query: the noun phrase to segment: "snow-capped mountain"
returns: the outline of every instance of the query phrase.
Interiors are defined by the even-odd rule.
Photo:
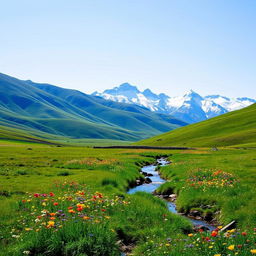
[[[201,121],[235,110],[248,106],[256,102],[256,100],[251,98],[230,98],[218,95],[211,95],[203,97],[192,90],[188,91],[182,96],[171,97],[163,93],[159,94],[155,94],[149,89],[140,92],[136,86],[130,85],[128,82],[112,89],[105,90],[103,93],[95,92],[92,94],[110,100],[124,103],[135,104],[146,107],[152,111],[171,115],[189,123],[193,123]]]

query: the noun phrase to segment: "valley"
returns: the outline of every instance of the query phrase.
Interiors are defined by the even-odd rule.
[[[1,74],[0,79],[0,207],[0,255],[20,256],[28,255],[68,256],[72,255],[113,256],[128,255],[163,256],[168,255],[181,256],[252,255],[255,251],[256,234],[255,189],[256,103],[252,105],[192,124],[193,114],[186,112],[192,119],[184,121],[166,113],[160,113],[135,104],[117,102],[47,84],[35,83],[29,80],[25,81]],[[229,228],[223,228],[230,223],[234,224]]]

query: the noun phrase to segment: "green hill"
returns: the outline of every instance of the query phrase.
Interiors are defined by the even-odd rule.
[[[136,145],[163,146],[196,146],[201,147],[208,146],[206,147],[219,146],[233,146],[237,145],[252,146],[256,146],[256,103],[250,106],[240,110],[235,111],[201,122],[177,129],[173,131],[156,136],[136,143]]]
[[[186,123],[172,117],[155,113],[145,108],[121,103],[113,103],[109,101],[74,90],[66,89],[48,84],[40,84],[29,81],[24,81],[0,73],[0,124],[2,127],[2,133],[1,137],[4,138],[4,127],[17,129],[17,133],[24,132],[29,135],[51,140],[57,137],[76,139],[104,139],[130,141],[134,141],[156,135],[176,128],[187,124]],[[6,137],[8,140],[9,133],[6,129]]]

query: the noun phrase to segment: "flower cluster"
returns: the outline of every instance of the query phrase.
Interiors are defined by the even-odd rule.
[[[191,187],[199,188],[216,187],[218,188],[223,187],[232,187],[237,181],[233,175],[227,172],[225,172],[221,170],[203,170],[199,169],[192,174],[187,180],[188,185]]]
[[[148,248],[150,248],[149,252],[145,255],[155,255],[156,251],[159,255],[170,255],[175,254],[175,251],[179,251],[181,255],[205,255],[210,256],[243,255],[252,255],[256,254],[256,228],[251,229],[247,231],[236,229],[229,230],[225,232],[220,232],[221,227],[219,227],[212,231],[206,232],[200,229],[195,233],[189,233],[185,239],[184,237],[170,238],[170,237],[164,240],[159,243],[155,243],[153,240],[146,243]]]
[[[126,205],[130,202],[125,201],[121,198],[117,196],[110,198],[99,192],[92,192],[84,185],[80,185],[74,182],[70,183],[65,182],[61,184],[56,184],[57,192],[27,194],[27,196],[20,201],[19,206],[22,213],[20,218],[18,221],[16,226],[12,229],[11,234],[13,238],[19,238],[25,232],[38,232],[47,229],[56,232],[63,227],[66,223],[75,222],[73,223],[82,222],[89,222],[92,224],[107,222],[111,218],[110,216],[115,207],[122,205]]]

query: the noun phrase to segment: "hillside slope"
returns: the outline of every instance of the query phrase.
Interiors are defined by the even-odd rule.
[[[198,123],[186,126],[167,133],[162,134],[136,143],[136,145],[143,145],[166,146],[230,146],[239,145],[256,146],[256,103],[250,106],[243,109],[224,114],[220,116]]]
[[[72,138],[89,138],[122,140],[133,141],[149,137],[164,132],[168,131],[186,124],[179,120],[165,115],[154,113],[143,107],[120,103],[113,103],[95,96],[87,95],[79,91],[66,89],[48,84],[40,84],[29,81],[23,81],[0,73],[0,119],[2,127],[9,127],[25,131],[27,133],[39,135],[43,132],[45,137],[52,139],[51,135]]]

